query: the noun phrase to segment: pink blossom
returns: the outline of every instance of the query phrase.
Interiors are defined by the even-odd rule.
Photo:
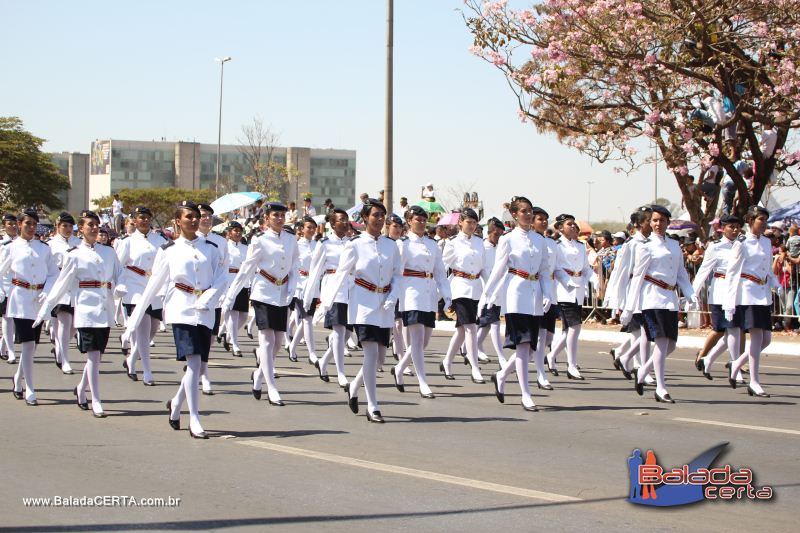
[[[694,152],[694,148],[692,144],[688,142],[684,144],[681,147],[687,155],[692,155]]]
[[[478,46],[474,45],[470,47],[469,48],[469,52],[474,55],[481,57],[483,54],[483,49]]]
[[[656,56],[650,53],[645,56],[645,61],[648,65],[652,65],[656,64],[657,60]]]
[[[686,165],[682,165],[678,167],[677,170],[680,175],[685,176],[689,174],[688,168]]]
[[[650,124],[654,124],[658,123],[661,119],[661,113],[660,111],[656,109],[651,113],[646,116],[645,121]]]

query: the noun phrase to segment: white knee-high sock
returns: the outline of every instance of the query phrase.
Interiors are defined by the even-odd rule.
[[[639,360],[639,366],[643,367],[650,357],[650,342],[647,335],[645,328],[641,327],[640,331],[638,356]],[[642,374],[648,374],[646,372]]]
[[[87,354],[87,359],[85,371],[85,376],[88,382],[92,401],[92,409],[94,413],[99,413],[103,412],[100,396],[99,373],[101,357],[101,353],[98,351],[89,351]]]
[[[205,362],[201,362],[200,373],[200,379],[202,390],[206,392],[211,392],[212,386],[209,378],[208,363],[206,360]]]
[[[738,353],[738,340],[740,333],[739,328],[731,328],[726,330],[723,336],[721,337],[704,358],[704,363],[706,371],[707,371],[718,357],[729,347],[731,342],[736,338],[736,350]]]
[[[552,344],[550,353],[547,355],[548,363],[551,368],[555,368],[557,356],[560,352],[565,349],[566,345],[567,335],[567,330],[562,329],[557,338],[556,337],[553,344]]]
[[[567,332],[566,339],[566,347],[568,362],[568,371],[572,371],[574,373],[578,373],[577,366],[578,342],[582,325],[577,325],[575,326],[571,326]]]
[[[270,329],[265,329],[258,332],[259,338],[259,347],[258,351],[260,364],[256,376],[255,388],[260,390],[262,377],[267,382],[269,398],[273,401],[278,401],[280,398],[274,376],[275,374],[274,355],[278,348],[280,340],[275,331]]]
[[[471,364],[472,370],[472,377],[479,380],[483,379],[478,364],[477,332],[477,324],[466,324],[463,326],[466,346],[466,355]]]
[[[54,326],[55,330],[54,335],[56,358],[62,365],[62,370],[71,370],[69,359],[69,343],[72,331],[73,316],[67,312],[58,313],[54,322]]]
[[[616,354],[616,357],[618,357],[626,351],[630,346],[632,341],[632,337],[628,336],[623,342],[614,349],[614,353]]]
[[[547,338],[550,333],[547,329],[540,328],[537,341],[537,348],[533,352],[533,356],[537,373],[537,380],[543,385],[547,385],[549,381],[546,376],[544,361],[547,342]]]
[[[522,398],[522,404],[526,406],[534,405],[531,396],[528,378],[528,370],[531,346],[528,342],[517,345],[517,352],[515,362],[515,369],[517,374],[518,384],[519,382]]]
[[[655,348],[652,356],[640,369],[638,375],[638,382],[642,382],[645,374],[649,372],[651,368],[654,370],[656,379],[656,392],[662,396],[668,393],[665,384],[665,363],[667,356],[675,349],[675,341],[665,337],[659,337],[655,339]]]
[[[198,380],[202,361],[200,355],[190,355],[186,357],[187,363],[187,369],[182,383],[189,412],[190,418],[190,429],[195,433],[203,431],[199,416],[199,397]],[[180,404],[177,408],[179,413]],[[173,410],[175,409],[175,405],[173,405]]]
[[[34,341],[31,341],[22,343],[20,353],[20,362],[14,379],[17,386],[21,386],[22,379],[24,379],[25,385],[25,397],[26,401],[32,401],[36,399],[35,393],[33,371],[33,358],[36,345]],[[15,390],[20,391],[16,387]]]
[[[506,360],[504,353],[503,342],[501,337],[500,324],[499,322],[495,322],[489,326],[490,330],[489,333],[490,339],[500,363],[504,364]]]
[[[380,353],[381,349],[385,352],[385,347],[380,346],[377,342],[362,342],[362,346],[364,354],[362,370],[363,379],[368,405],[369,413],[380,410],[377,399],[376,375],[377,367],[377,362],[381,357]]]
[[[430,394],[431,390],[427,382],[424,364],[424,350],[426,331],[427,328],[422,324],[413,324],[408,327],[409,345],[405,354],[402,359],[395,367],[395,374],[398,383],[403,384],[402,372],[408,365],[409,360],[413,361],[417,375],[421,394]]]
[[[443,360],[444,367],[447,372],[450,373],[450,366],[456,353],[458,352],[464,340],[464,327],[459,325],[455,330],[453,335],[449,343],[447,351]]]
[[[616,357],[620,359],[620,363],[626,370],[630,370],[630,360],[639,352],[640,346],[640,340],[641,330],[637,329],[630,333],[630,346],[623,352],[617,352]]]
[[[5,345],[5,349],[8,355],[9,361],[15,360],[16,356],[14,350],[14,335],[15,335],[13,318],[12,318],[6,316],[2,317],[3,341]]]
[[[394,323],[393,336],[393,349],[398,358],[405,354],[406,350],[406,345],[404,335],[402,319],[396,319]]]
[[[230,343],[232,351],[239,351],[238,340],[238,332],[240,324],[240,312],[232,311],[228,313],[226,322],[227,336],[228,342]]]

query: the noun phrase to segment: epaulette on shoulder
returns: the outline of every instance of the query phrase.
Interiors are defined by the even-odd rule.
[[[448,240],[452,240],[456,238],[457,236],[458,235],[454,235],[449,237],[448,236]],[[428,238],[430,238],[429,235]]]
[[[254,235],[257,237],[259,237],[263,235],[264,233],[263,231],[259,231]]]
[[[360,238],[360,235],[357,235],[352,237],[348,240],[350,241],[351,241],[351,242],[356,240]]]
[[[407,236],[402,236],[400,239],[400,241],[406,241],[410,238]]]
[[[329,237],[324,237],[318,242],[326,242],[326,241],[330,240]]]
[[[126,234],[121,237],[118,238],[118,240],[124,240],[126,239],[131,235],[126,233]]]
[[[737,237],[737,241],[742,242],[746,240],[746,236],[742,234],[741,234]]]
[[[40,241],[36,241],[39,242],[41,245],[48,246],[49,248],[49,244],[45,241],[38,240]]]
[[[211,245],[215,247],[216,248],[218,248],[218,245],[210,240],[206,239],[206,243]]]
[[[3,246],[10,244],[13,242],[15,242],[11,239],[8,240],[2,243]]]
[[[650,238],[648,238],[650,237],[646,238],[641,241],[642,243],[646,243],[650,242]]]
[[[72,252],[72,251],[77,249],[78,247],[76,246],[74,246],[66,250],[67,253]]]
[[[161,248],[162,249],[166,249],[174,245],[174,241],[170,240],[168,240],[168,242],[162,245]]]

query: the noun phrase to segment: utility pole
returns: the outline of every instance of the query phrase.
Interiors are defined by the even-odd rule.
[[[385,115],[385,157],[384,188],[384,203],[389,214],[393,213],[393,0],[387,0],[387,29],[386,44],[387,48],[386,63],[386,84]]]

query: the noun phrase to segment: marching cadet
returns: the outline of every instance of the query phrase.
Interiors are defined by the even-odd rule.
[[[297,244],[299,257],[298,270],[299,275],[297,287],[293,301],[294,310],[298,320],[298,325],[293,338],[289,347],[290,360],[297,361],[297,347],[304,338],[308,352],[308,360],[311,365],[318,359],[315,352],[315,338],[312,320],[316,307],[316,298],[312,303],[311,307],[307,313],[303,301],[305,286],[309,278],[313,253],[318,244],[313,238],[317,230],[317,224],[312,217],[305,216],[299,222],[298,234],[300,234]]]
[[[51,351],[54,355],[56,364],[64,374],[73,374],[69,359],[69,343],[74,334],[73,328],[74,310],[72,303],[72,294],[67,290],[51,310],[52,323],[52,335],[54,346]],[[56,234],[47,242],[58,270],[62,270],[65,262],[65,256],[68,250],[80,244],[80,239],[73,236],[75,221],[72,215],[63,211],[58,217],[56,223]]]
[[[760,206],[751,206],[747,212],[745,220],[749,228],[744,240],[734,242],[731,250],[725,275],[726,289],[723,306],[726,320],[736,324],[737,314],[741,321],[741,326],[750,336],[749,350],[732,361],[729,371],[729,383],[732,388],[736,388],[736,376],[747,360],[750,368],[750,380],[747,391],[750,396],[769,397],[764,391],[759,381],[759,368],[761,352],[771,343],[772,318],[771,314],[772,298],[772,289],[781,287],[772,269],[772,250],[770,240],[763,235],[767,227],[769,212]]]
[[[730,257],[734,245],[737,241],[742,228],[742,220],[735,216],[728,215],[720,218],[720,225],[723,235],[719,240],[710,244],[705,252],[702,264],[696,275],[692,284],[697,295],[706,284],[706,280],[711,279],[708,291],[708,302],[711,313],[711,319],[712,329],[716,332],[723,332],[725,338],[722,350],[714,350],[706,356],[698,360],[695,366],[707,379],[712,380],[709,370],[715,359],[724,351],[725,347],[729,350],[731,362],[740,356],[740,350],[743,307],[737,307],[737,314],[731,322],[726,319],[722,306],[725,301],[727,286],[725,282]]]
[[[553,272],[556,282],[556,290],[562,325],[562,331],[559,337],[554,343],[548,357],[548,364],[551,369],[555,368],[557,354],[566,347],[568,362],[567,375],[568,379],[584,380],[577,367],[578,341],[582,325],[581,308],[588,289],[587,285],[597,286],[598,282],[596,274],[588,263],[585,246],[582,242],[578,241],[579,229],[574,216],[569,214],[562,214],[556,217],[555,227],[562,235],[558,242],[556,265]]]
[[[128,316],[130,316],[140,300],[153,270],[155,259],[158,251],[167,241],[163,236],[151,228],[152,212],[148,207],[136,206],[133,213],[135,231],[119,242],[116,249],[118,259],[123,268],[116,292],[122,296],[122,303]],[[157,330],[163,317],[161,297],[154,299],[145,312],[148,318],[144,318],[132,337],[130,351],[122,365],[130,379],[134,381],[138,380],[135,368],[137,357],[142,361],[144,386],[154,385],[150,359],[150,340]],[[164,296],[162,291],[158,296]]]
[[[257,401],[262,397],[262,378],[267,380],[269,405],[284,406],[275,381],[275,354],[282,344],[283,336],[286,331],[290,304],[294,295],[299,275],[297,269],[299,260],[296,239],[293,235],[283,230],[287,208],[283,203],[269,202],[263,206],[268,227],[249,244],[246,257],[223,299],[222,307],[225,312],[231,311],[235,299],[242,287],[251,280],[251,303],[255,311],[259,345],[258,351],[259,367],[252,375],[253,383],[252,392]]]
[[[334,358],[339,386],[344,387],[347,383],[344,366],[345,344],[346,330],[351,328],[348,324],[348,286],[344,285],[335,293],[326,292],[326,288],[336,274],[342,253],[348,240],[347,233],[351,228],[347,212],[339,208],[335,208],[326,215],[333,231],[329,236],[320,240],[312,256],[310,273],[305,285],[303,299],[304,308],[308,311],[312,308],[315,298],[319,296],[322,306],[326,311],[324,318],[324,327],[332,331],[329,339],[328,348],[321,358],[313,363],[317,368],[321,380],[328,382],[327,366],[331,358]],[[332,300],[326,301],[321,298],[327,294]]]
[[[226,325],[226,335],[222,342],[226,350],[232,350],[235,357],[242,357],[242,352],[238,342],[239,331],[246,321],[249,309],[250,289],[250,281],[246,280],[244,285],[234,299],[231,311],[227,314]],[[230,286],[236,277],[247,254],[248,246],[242,242],[243,227],[238,221],[231,221],[227,228],[227,254],[229,262],[227,269],[227,281]]]
[[[675,403],[666,390],[664,373],[666,357],[675,350],[678,334],[678,322],[679,300],[675,289],[680,288],[684,295],[693,305],[697,305],[698,300],[693,290],[685,268],[682,251],[678,242],[665,235],[672,215],[667,209],[659,205],[652,205],[651,226],[653,230],[649,238],[641,245],[636,247],[636,254],[633,265],[633,274],[626,298],[626,308],[621,317],[624,324],[629,323],[634,312],[641,312],[648,340],[655,343],[655,348],[651,357],[637,370],[633,371],[636,393],[642,396],[644,377],[653,367],[656,377],[655,399],[659,402]]]
[[[364,353],[363,364],[357,375],[345,388],[348,398],[348,405],[353,413],[358,413],[358,391],[363,381],[368,403],[367,420],[376,423],[384,423],[378,404],[376,383],[378,363],[384,360],[386,349],[389,345],[394,310],[402,275],[402,270],[398,247],[395,241],[381,234],[383,229],[387,212],[383,204],[374,199],[366,199],[360,215],[366,225],[366,230],[346,244],[336,272],[328,284],[324,286],[321,297],[321,312],[325,311],[326,303],[334,304],[334,297],[343,288],[348,289],[348,321],[353,327]],[[356,279],[351,286],[349,279],[351,275]]]
[[[399,310],[407,333],[408,347],[396,366],[390,370],[399,391],[404,392],[403,372],[412,360],[418,377],[420,395],[424,398],[435,398],[428,384],[425,371],[424,350],[428,343],[434,328],[439,295],[445,300],[447,308],[451,305],[450,287],[448,283],[439,247],[435,241],[426,235],[427,213],[421,206],[411,206],[405,214],[409,229],[408,234],[397,242],[399,257],[399,266],[403,274],[395,291],[399,298]]]
[[[552,305],[539,319],[539,334],[533,356],[537,373],[537,388],[547,390],[554,390],[548,379],[544,364],[547,347],[551,345],[555,329],[555,322],[559,310],[557,305]],[[558,256],[558,246],[555,240],[545,235],[549,221],[549,214],[542,209],[534,207],[534,214],[532,226],[533,230],[543,236],[548,250],[547,259],[547,270],[552,273],[555,269]],[[555,275],[551,273],[551,280],[555,285]]]
[[[14,343],[13,318],[7,316],[7,299],[3,299],[0,303],[0,318],[2,321],[2,339],[0,339],[0,357],[10,364],[16,363],[16,357],[14,353]],[[2,261],[2,256],[7,245],[17,237],[18,233],[18,223],[17,218],[14,214],[6,213],[3,217],[3,225],[5,234],[0,241],[0,261]],[[0,278],[0,292],[6,294],[10,294],[11,284],[11,273]]]
[[[483,344],[486,337],[488,335],[497,355],[501,369],[506,361],[503,351],[503,345],[500,332],[500,305],[494,305],[485,309],[480,309],[478,341],[479,349],[479,360],[489,359],[484,355]],[[496,254],[496,247],[500,238],[505,232],[505,225],[498,219],[494,217],[487,222],[487,235],[484,241],[484,272],[488,273],[492,272]]]
[[[79,409],[88,410],[85,392],[87,384],[91,394],[93,415],[98,419],[106,416],[100,400],[99,379],[100,360],[107,346],[114,312],[113,290],[121,272],[120,264],[114,250],[96,242],[99,231],[100,219],[93,211],[82,211],[78,226],[83,239],[77,246],[70,248],[64,256],[60,273],[39,312],[34,327],[39,326],[50,310],[58,306],[63,295],[71,295],[75,310],[74,324],[78,332],[78,348],[81,353],[86,354],[87,360],[80,382],[74,391]]]
[[[4,250],[0,264],[0,277],[10,274],[11,278],[11,290],[0,295],[0,300],[7,299],[6,316],[13,319],[15,340],[21,344],[20,361],[18,369],[13,378],[13,394],[16,399],[23,399],[22,383],[24,378],[25,388],[24,399],[29,406],[38,405],[35,392],[33,372],[33,360],[35,348],[39,341],[41,325],[33,326],[41,305],[59,273],[48,245],[34,238],[39,218],[35,210],[26,210],[18,217],[19,225],[19,237],[3,246]]]
[[[405,354],[407,348],[405,340],[405,336],[406,332],[403,326],[402,316],[399,310],[399,300],[395,309],[395,319],[392,333],[393,353],[396,360],[399,361],[401,354]],[[387,219],[387,236],[397,242],[405,235],[405,224],[402,218],[395,214],[390,214]]]
[[[170,427],[176,430],[180,429],[180,412],[185,399],[188,405],[190,415],[189,432],[192,438],[208,438],[200,423],[198,382],[202,363],[208,360],[217,301],[224,293],[227,272],[223,270],[221,256],[217,246],[198,233],[201,215],[198,206],[190,201],[183,201],[175,211],[175,227],[180,229],[180,237],[163,245],[157,254],[152,274],[142,295],[128,322],[123,339],[130,338],[135,332],[146,315],[146,310],[162,288],[166,287],[164,302],[164,317],[166,322],[172,325],[177,360],[186,362],[186,370],[175,396],[167,404]]]
[[[474,234],[478,224],[478,215],[473,209],[465,208],[459,217],[460,232],[446,240],[443,253],[444,264],[450,269],[450,290],[452,294],[452,304],[456,313],[456,328],[443,361],[440,364],[440,369],[444,374],[446,379],[452,379],[451,364],[453,357],[466,340],[466,356],[472,368],[472,381],[479,383],[485,382],[479,368],[478,331],[478,305],[483,289],[483,281],[488,278],[490,270],[486,270],[484,242]]]
[[[226,239],[212,231],[214,210],[209,204],[198,203],[201,215],[200,224],[198,233],[207,240],[216,246],[219,252],[221,268],[225,271],[227,270],[228,260]],[[201,381],[203,394],[208,395],[213,394],[210,380],[208,376],[208,362],[204,361],[201,366]],[[222,313],[219,305],[222,301],[218,299],[218,307],[214,310],[215,316],[214,326],[212,332],[219,344],[222,339],[220,333],[220,329],[223,325]]]
[[[521,404],[526,411],[537,411],[530,393],[528,382],[528,365],[538,340],[538,316],[542,316],[549,310],[553,296],[552,281],[547,259],[548,249],[543,236],[531,230],[535,209],[526,197],[514,197],[510,205],[510,212],[517,225],[514,229],[499,240],[494,267],[483,292],[482,300],[486,307],[499,303],[506,322],[505,347],[516,350],[501,370],[491,376],[499,402],[504,403],[504,384],[511,371],[516,371],[522,394]]]

